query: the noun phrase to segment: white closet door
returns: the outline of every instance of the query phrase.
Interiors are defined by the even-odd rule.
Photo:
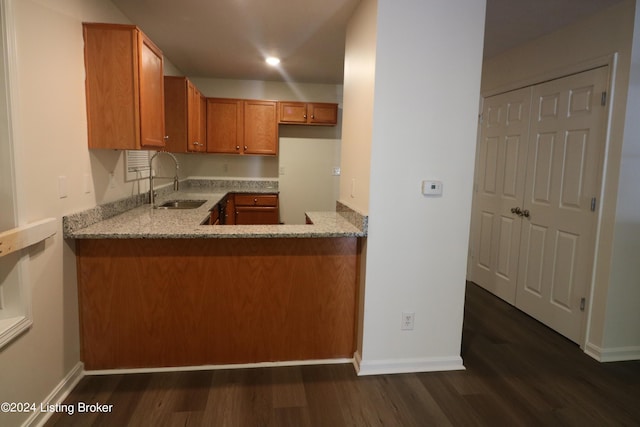
[[[478,163],[476,167],[476,186],[472,238],[473,242],[471,276],[473,281],[511,304],[515,304],[520,235],[522,220],[510,210],[520,206],[524,197],[526,163],[531,97],[531,87],[484,99]]]
[[[530,137],[528,146],[526,187],[522,210],[530,214],[523,217],[516,302],[517,307],[575,342],[581,342],[584,312],[581,308],[581,299],[585,297],[591,279],[596,213],[592,209],[592,198],[598,196],[605,141],[606,108],[601,104],[602,93],[606,90],[608,68],[604,67],[534,86]]]

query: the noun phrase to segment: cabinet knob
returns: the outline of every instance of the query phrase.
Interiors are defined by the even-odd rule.
[[[166,135],[162,138],[166,141],[170,140],[169,139],[169,136],[167,135]]]
[[[193,144],[194,146],[198,146],[201,145],[198,141],[194,141]]]
[[[236,145],[236,150],[239,150],[240,148],[240,146],[238,145]]]
[[[315,116],[313,115],[312,114],[311,119],[315,119]]]
[[[306,119],[307,119],[307,114],[304,114],[303,118]]]
[[[246,144],[244,147],[245,152],[247,150],[248,148],[248,147]]]
[[[257,200],[258,202],[257,198],[254,198],[254,203],[257,204]]]

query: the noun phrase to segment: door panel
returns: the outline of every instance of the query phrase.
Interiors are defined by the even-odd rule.
[[[523,206],[531,215],[522,219],[523,226],[519,264],[522,275],[517,287],[516,306],[572,340],[579,343],[582,332],[583,313],[580,309],[581,298],[585,297],[591,273],[596,214],[590,210],[591,198],[598,194],[604,145],[605,109],[600,103],[600,93],[606,90],[608,68],[604,67],[534,86],[532,110],[539,112],[531,123],[530,139],[536,143],[530,143]]]
[[[517,270],[520,239],[521,221],[510,209],[521,205],[524,193],[528,132],[532,89],[528,88],[491,97],[485,100],[483,108],[483,119],[479,149],[479,166],[476,172],[476,190],[474,203],[472,263],[471,272],[472,280],[511,304],[515,304]]]

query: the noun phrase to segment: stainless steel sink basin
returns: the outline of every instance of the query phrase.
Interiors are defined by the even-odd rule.
[[[207,200],[170,200],[159,205],[157,208],[162,209],[194,209],[199,207],[203,205]]]

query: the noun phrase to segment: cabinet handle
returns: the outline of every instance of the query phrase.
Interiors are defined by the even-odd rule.
[[[167,135],[166,135],[162,138],[166,141],[170,140],[169,139],[169,136]]]
[[[194,146],[198,146],[201,145],[198,141],[194,141],[193,144]]]
[[[527,218],[531,217],[530,216],[530,214],[529,210],[526,209],[522,211],[522,215]]]

